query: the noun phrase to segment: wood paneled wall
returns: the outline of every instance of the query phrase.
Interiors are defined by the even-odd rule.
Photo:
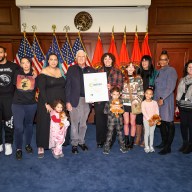
[[[184,64],[187,60],[192,59],[192,0],[153,0],[149,9],[149,44],[153,57],[154,64],[155,64],[157,68],[158,60],[160,54],[163,49],[167,49],[170,56],[170,60],[173,64],[177,71],[180,77],[182,74],[181,72]],[[18,49],[21,39],[23,35],[20,32],[19,9],[15,5],[15,0],[1,0],[0,9],[0,44],[6,47],[8,51],[8,59],[13,60]],[[81,36],[84,44],[87,50],[88,55],[91,60],[92,58],[97,40],[97,33],[82,33]],[[39,40],[43,50],[46,54],[51,43],[52,37],[52,33],[38,33],[37,36]],[[101,38],[103,43],[104,51],[107,52],[110,43],[111,37],[111,33],[101,33]],[[127,33],[127,46],[130,58],[131,56],[134,38],[134,33]],[[115,38],[118,51],[120,51],[121,44],[123,39],[123,33],[115,33]],[[60,46],[65,42],[65,34],[58,33],[57,36]],[[77,34],[73,33],[69,33],[68,35],[72,45],[78,36]],[[140,46],[144,38],[145,34],[143,33],[138,33],[139,37]],[[27,34],[28,42],[32,42],[33,38],[33,34]]]

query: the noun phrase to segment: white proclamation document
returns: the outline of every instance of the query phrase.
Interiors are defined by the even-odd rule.
[[[86,103],[96,102],[103,101],[108,101],[109,99],[107,84],[107,76],[106,72],[101,72],[99,73],[93,73],[83,74],[84,78],[84,83],[85,95],[85,99]]]

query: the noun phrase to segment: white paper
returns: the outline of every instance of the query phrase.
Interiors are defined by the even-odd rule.
[[[85,95],[85,99],[86,103],[89,103],[103,101],[108,101],[109,99],[107,84],[107,76],[106,72],[101,72],[99,73],[93,73],[83,74],[84,78],[84,83]]]

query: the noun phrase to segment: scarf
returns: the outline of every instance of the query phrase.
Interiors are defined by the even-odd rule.
[[[192,78],[188,75],[183,78],[181,80],[178,86],[177,93],[177,95],[176,100],[179,101],[180,101],[181,98],[184,93],[185,93],[185,100],[188,100],[192,102]],[[189,86],[187,90],[186,91],[186,86]]]

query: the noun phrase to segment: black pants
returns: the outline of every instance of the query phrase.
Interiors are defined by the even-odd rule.
[[[13,125],[13,118],[11,109],[12,101],[12,96],[1,97],[0,95],[0,146],[3,142],[3,128],[4,126],[5,134],[5,143],[13,143],[13,136],[14,132]]]
[[[188,143],[192,144],[192,111],[188,111],[180,110],[180,122],[181,134],[183,141],[184,144],[188,144]]]
[[[162,143],[164,144],[164,148],[171,148],[171,145],[173,141],[175,133],[175,127],[174,122],[170,122],[162,121],[160,126],[160,130],[162,139]]]
[[[108,115],[104,114],[104,109],[106,102],[99,102],[94,104],[95,114],[96,130],[96,138],[97,144],[104,144],[106,140],[107,132],[108,128],[107,127],[107,116]],[[114,128],[111,144],[112,146],[115,141],[116,137],[116,131]]]

